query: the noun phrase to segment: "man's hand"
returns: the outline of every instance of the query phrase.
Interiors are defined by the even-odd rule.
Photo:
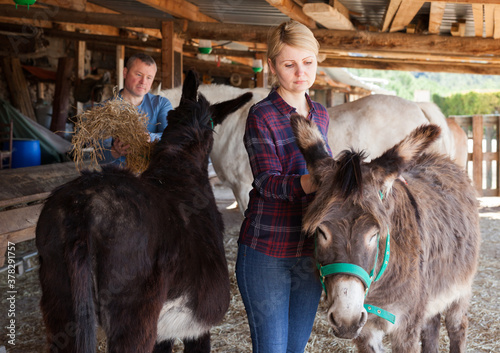
[[[114,159],[115,158],[119,158],[123,156],[125,156],[130,153],[129,152],[130,145],[122,142],[117,138],[118,139],[115,139],[111,148],[111,153]]]

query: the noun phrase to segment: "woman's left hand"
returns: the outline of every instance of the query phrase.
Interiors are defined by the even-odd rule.
[[[301,176],[300,181],[302,187],[305,193],[308,194],[315,192],[317,190],[317,186],[314,184],[312,179],[310,175],[308,174]]]

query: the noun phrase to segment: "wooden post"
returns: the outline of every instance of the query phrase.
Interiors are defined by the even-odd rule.
[[[167,89],[174,88],[174,26],[173,22],[162,22],[162,35],[161,64],[161,81],[163,89]]]
[[[482,167],[483,153],[482,149],[483,131],[483,115],[474,115],[472,120],[473,140],[473,183],[479,195],[479,196],[483,196],[482,183]]]
[[[498,116],[496,122],[496,133],[497,131],[496,140],[496,149],[497,153],[496,162],[496,185],[497,195],[495,196],[500,196],[500,116]]]
[[[123,87],[124,85],[124,79],[123,72],[124,68],[125,50],[125,46],[123,45],[117,45],[116,50],[116,83],[120,91]]]
[[[265,88],[267,87],[268,79],[268,70],[269,72],[267,61],[267,56],[263,53],[257,53],[256,55],[256,59],[258,59],[262,60],[263,68],[261,72],[256,74],[256,87],[261,87]]]
[[[335,100],[335,94],[332,88],[327,90],[326,99],[326,106],[327,108],[332,107],[334,106]]]
[[[179,35],[174,34],[174,87],[182,86],[183,81],[183,48],[184,40],[178,36]]]
[[[85,73],[85,61],[86,41],[77,41],[76,44],[76,72],[77,72],[75,88],[79,86],[81,81],[84,79]],[[83,113],[83,102],[76,102],[77,110],[77,114]]]
[[[37,101],[38,99],[43,100],[45,97],[45,86],[43,82],[37,82]]]
[[[162,22],[162,32],[161,65],[159,69],[161,72],[162,89],[167,89],[182,85],[183,60],[182,57],[183,48],[183,40],[174,33],[174,23],[171,21],[167,22]]]
[[[8,83],[12,105],[20,111],[24,115],[36,121],[36,118],[31,98],[28,90],[28,86],[23,72],[19,58],[5,57],[3,61],[4,74]]]
[[[56,77],[56,82],[53,105],[53,115],[51,125],[51,130],[63,137],[65,131],[69,108],[69,96],[71,88],[71,83],[70,78],[73,68],[74,62],[73,58],[63,57],[58,59],[58,67]]]

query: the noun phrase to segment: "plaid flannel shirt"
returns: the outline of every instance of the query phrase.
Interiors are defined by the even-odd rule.
[[[250,198],[240,233],[239,242],[265,254],[270,256],[284,258],[290,257],[309,256],[313,254],[314,243],[312,238],[307,238],[301,229],[303,215],[314,194],[306,195],[300,184],[300,176],[308,173],[305,160],[297,145],[291,128],[289,118],[296,110],[283,100],[276,90],[272,90],[268,96],[251,108],[247,119],[244,140],[254,178],[253,187],[250,193]],[[312,101],[306,93],[306,98],[311,109],[308,118],[313,120],[317,124],[326,142],[329,122],[328,111],[320,104]],[[327,146],[330,156],[332,150]]]

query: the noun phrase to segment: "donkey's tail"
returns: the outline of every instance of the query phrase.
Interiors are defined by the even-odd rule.
[[[90,241],[89,236],[80,230],[75,229],[73,241],[71,244],[67,244],[69,251],[66,251],[66,261],[71,282],[71,289],[73,304],[75,322],[75,326],[73,331],[75,335],[75,353],[95,353],[96,349],[96,318],[93,291],[92,261],[90,254]]]

